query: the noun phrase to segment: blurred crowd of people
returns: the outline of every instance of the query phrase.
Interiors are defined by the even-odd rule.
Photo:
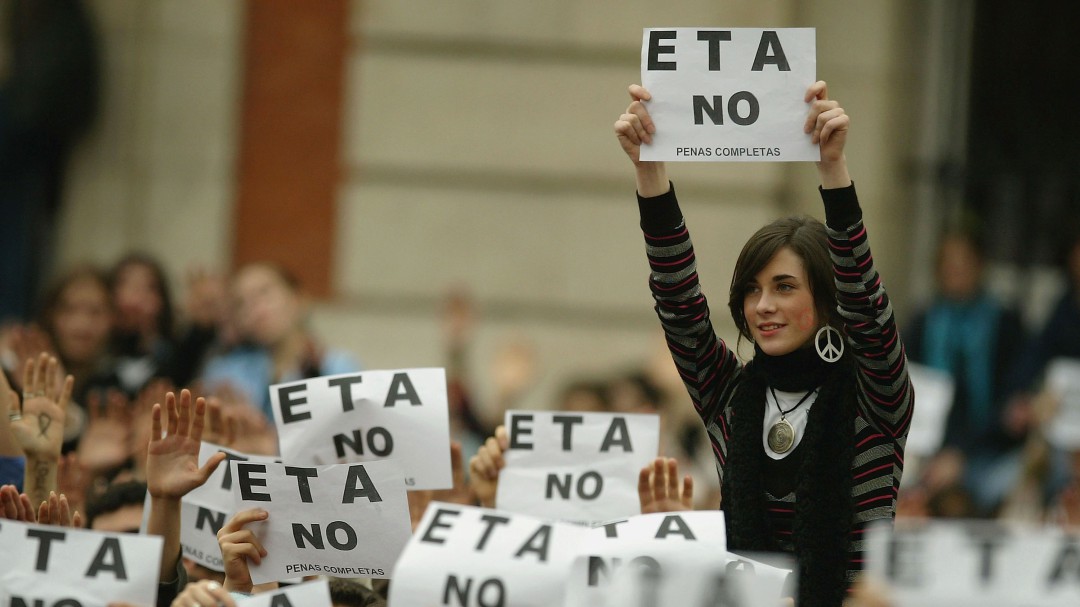
[[[936,293],[923,310],[902,327],[909,360],[951,374],[956,390],[945,425],[941,451],[909,470],[897,514],[968,518],[1003,518],[1033,522],[1059,522],[1080,525],[1080,452],[1052,445],[1046,436],[1062,396],[1048,389],[1044,379],[1048,364],[1057,359],[1080,359],[1080,236],[1062,247],[1063,282],[1066,286],[1042,327],[1026,328],[1018,311],[991,292],[986,275],[986,246],[972,232],[952,231],[942,237],[937,254]]]
[[[361,370],[354,355],[323,346],[308,326],[309,303],[296,279],[274,264],[252,264],[227,277],[194,269],[187,274],[183,303],[176,302],[162,265],[146,254],[129,254],[107,269],[83,265],[63,273],[47,291],[32,323],[7,322],[0,333],[0,359],[13,396],[27,393],[25,370],[52,356],[56,376],[72,376],[70,401],[67,406],[55,487],[70,511],[82,513],[74,522],[98,530],[135,531],[141,524],[148,479],[146,465],[154,405],[184,387],[208,398],[206,439],[251,454],[276,454],[277,443],[267,389],[272,383]],[[985,255],[979,242],[966,233],[949,233],[942,239],[937,260],[937,293],[924,310],[904,326],[908,359],[952,374],[957,388],[939,453],[911,466],[899,499],[897,517],[997,518],[1078,526],[1080,522],[1080,452],[1055,448],[1045,434],[1058,398],[1044,389],[1042,376],[1050,360],[1080,357],[1080,239],[1073,240],[1064,256],[1066,288],[1042,328],[1026,331],[1018,314],[990,293],[985,278]],[[538,371],[534,352],[527,342],[508,343],[488,366],[474,368],[471,347],[477,319],[467,294],[455,292],[446,299],[443,325],[454,454],[460,485],[452,492],[412,492],[413,519],[417,522],[430,498],[492,505],[503,439],[495,431],[505,411],[518,405],[535,385]],[[567,380],[551,405],[552,409],[591,412],[656,413],[661,417],[661,452],[699,488],[671,503],[714,510],[721,500],[707,438],[663,352],[656,364],[646,361],[638,368]],[[34,463],[29,455],[21,468],[11,470],[18,448],[4,450],[5,479],[26,492],[17,482]],[[187,561],[187,579],[225,581],[222,575]],[[463,462],[476,453],[470,479]],[[490,394],[493,402],[478,404],[478,394]]]

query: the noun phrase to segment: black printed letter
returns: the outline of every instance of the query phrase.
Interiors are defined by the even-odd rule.
[[[676,68],[676,62],[663,62],[659,61],[659,54],[674,54],[675,46],[661,46],[661,40],[675,40],[677,33],[674,31],[651,31],[650,35],[647,68],[650,71],[674,71]]]

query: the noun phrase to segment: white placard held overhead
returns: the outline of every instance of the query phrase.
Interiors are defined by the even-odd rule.
[[[332,607],[328,580],[320,580],[288,586],[274,590],[259,593],[251,597],[237,600],[237,607]]]
[[[500,473],[496,502],[498,509],[545,518],[589,524],[640,514],[637,486],[640,469],[653,461],[657,455],[659,440],[659,421],[657,415],[532,411],[508,411],[505,420],[510,446],[504,454],[506,466]]]
[[[1080,450],[1080,359],[1057,358],[1051,361],[1047,367],[1045,383],[1046,389],[1057,398],[1058,408],[1047,430],[1048,440],[1056,446],[1066,450]]]
[[[805,92],[816,80],[815,30],[811,28],[768,29],[744,28],[657,28],[644,30],[641,55],[641,81],[653,98],[645,104],[657,128],[651,144],[641,145],[641,161],[819,161],[819,150],[802,129],[810,107],[804,100]]]
[[[319,574],[350,578],[359,577],[386,578],[409,538],[411,525],[401,469],[391,460],[305,468],[272,463],[232,462],[237,511],[260,507],[269,512],[269,520],[248,524],[268,553],[259,565],[251,564],[251,577],[256,584]]]
[[[887,582],[891,588],[891,604],[897,607],[918,607],[944,605],[955,607],[1061,607],[1080,605],[1080,535],[1067,533],[1057,528],[1014,525],[982,521],[937,521],[921,524],[892,527],[886,523],[867,530],[867,573]]]
[[[0,552],[3,562],[0,572],[0,605],[104,605],[120,601],[138,605],[155,605],[162,547],[161,537],[121,533],[107,533],[1,520],[0,525]]]
[[[279,463],[279,458],[246,454],[203,441],[200,448],[199,461],[200,468],[217,452],[226,453],[226,460],[222,462],[205,483],[184,496],[181,503],[181,543],[184,556],[212,570],[223,571],[223,564],[217,539],[217,532],[235,512],[235,484],[230,461],[252,461],[262,463]],[[149,494],[147,500],[147,513],[149,510]]]
[[[669,557],[683,555],[689,551],[711,555],[724,552],[726,545],[726,535],[723,512],[717,511],[688,511],[647,514],[609,521],[592,528],[578,544],[578,554],[573,563],[568,581],[565,607],[600,607],[623,604],[609,602],[611,578],[624,567],[648,566],[666,570],[669,566]]]
[[[392,459],[397,460],[404,471],[408,489],[448,489],[452,487],[450,456],[447,390],[444,369],[422,368],[357,373],[321,377],[271,386],[270,395],[281,448],[282,459],[292,465],[322,465]]]
[[[435,502],[430,505],[395,569],[388,603],[395,607],[430,605],[468,606],[481,605],[502,605],[518,607],[548,607],[562,605],[566,580],[578,541],[588,530],[581,526],[545,521],[528,516],[493,510]]]
[[[944,436],[947,419],[953,404],[955,389],[955,381],[950,373],[908,361],[907,365],[913,388],[918,400],[918,405],[913,412],[905,450],[905,454],[928,457],[937,453],[941,447]]]

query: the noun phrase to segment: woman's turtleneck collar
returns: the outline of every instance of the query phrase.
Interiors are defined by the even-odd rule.
[[[755,344],[754,366],[758,367],[764,375],[769,386],[777,390],[788,392],[796,392],[814,389],[824,382],[829,370],[828,364],[818,356],[814,347],[802,347],[790,353],[778,356],[772,356],[765,353]]]

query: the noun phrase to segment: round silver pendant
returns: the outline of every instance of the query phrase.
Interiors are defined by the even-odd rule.
[[[786,453],[793,447],[795,440],[795,431],[792,425],[786,419],[782,418],[770,428],[767,438],[769,446],[775,453]]]

